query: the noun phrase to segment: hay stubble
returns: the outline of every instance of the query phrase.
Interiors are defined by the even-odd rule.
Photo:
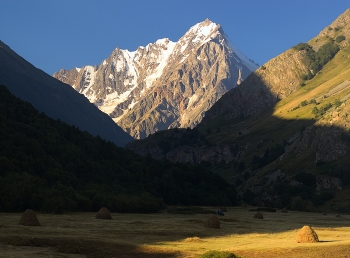
[[[72,256],[65,254],[60,257],[80,257],[80,253],[85,253],[89,250],[89,257],[148,257],[197,257],[209,250],[216,250],[231,251],[243,257],[320,257],[320,254],[335,257],[335,252],[350,253],[350,215],[342,215],[341,219],[328,213],[327,220],[321,220],[324,215],[317,213],[290,212],[286,214],[280,213],[264,213],[264,220],[256,220],[244,207],[230,207],[229,212],[220,219],[221,230],[202,227],[208,214],[197,214],[193,215],[161,213],[155,214],[121,214],[113,213],[113,220],[95,220],[95,213],[49,214],[36,214],[42,227],[24,227],[17,224],[21,214],[0,214],[0,242],[2,242],[2,248],[10,247],[12,253],[24,251],[20,241],[37,241],[36,246],[40,246],[40,243],[47,244],[42,247],[43,252],[52,252],[53,257],[59,257],[58,251],[64,252],[59,243],[73,243],[68,252],[76,252]],[[311,225],[318,235],[320,242],[314,243],[297,244],[295,240],[296,234],[305,225]],[[15,238],[21,237],[17,240],[18,246],[5,245]],[[27,250],[24,256],[29,257],[38,257],[35,255],[29,255]],[[21,255],[13,255],[13,257],[21,257]],[[98,256],[99,252],[103,256]]]

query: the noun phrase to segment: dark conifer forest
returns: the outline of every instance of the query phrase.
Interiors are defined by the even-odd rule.
[[[30,103],[23,101],[11,94],[5,86],[0,86],[0,208],[0,212],[13,212],[22,211],[28,208],[44,212],[87,211],[95,211],[104,206],[115,212],[156,212],[168,205],[234,205],[236,201],[236,189],[222,178],[203,167],[186,164],[174,164],[167,161],[158,161],[148,158],[139,156],[130,151],[116,146],[112,143],[91,135],[65,123],[51,119],[43,113],[39,113]]]

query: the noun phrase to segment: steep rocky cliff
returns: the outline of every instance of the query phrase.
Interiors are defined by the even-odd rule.
[[[127,132],[135,138],[144,138],[148,135],[161,130],[178,127],[184,128],[193,127],[201,121],[207,111],[224,93],[240,84],[250,73],[256,69],[257,65],[242,54],[230,41],[220,26],[207,19],[195,25],[176,42],[172,42],[168,39],[162,39],[131,52],[117,48],[97,67],[88,66],[73,69],[68,71],[63,69],[52,76],[71,85],[74,89],[83,94],[104,112],[108,114]]]

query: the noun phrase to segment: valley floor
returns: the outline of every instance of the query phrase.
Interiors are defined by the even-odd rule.
[[[253,218],[255,212],[247,211],[253,207],[229,207],[225,215],[219,217],[221,229],[212,229],[203,227],[209,214],[177,214],[164,212],[155,214],[126,214],[112,213],[113,220],[97,220],[94,213],[44,214],[38,213],[37,216],[42,226],[36,227],[27,227],[19,225],[20,213],[0,213],[0,257],[67,257],[71,258],[90,257],[197,257],[209,250],[229,251],[243,258],[252,257],[350,257],[350,214],[332,214],[299,212],[291,211],[287,213],[275,212],[263,212],[264,219]],[[298,244],[295,239],[297,232],[305,225],[309,225],[317,232],[320,243]],[[216,207],[207,207],[205,209],[215,211]]]

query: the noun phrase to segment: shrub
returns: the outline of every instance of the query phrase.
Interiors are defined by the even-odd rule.
[[[340,49],[338,45],[334,44],[333,40],[321,46],[317,52],[314,51],[311,46],[306,43],[300,43],[292,48],[298,51],[305,50],[308,58],[310,61],[309,69],[311,70],[306,74],[301,76],[302,81],[303,80],[309,80],[313,78],[315,74],[321,70],[324,65],[330,61],[339,50]]]
[[[312,99],[312,101],[311,99],[309,103],[312,104],[317,104],[316,100],[314,99]]]
[[[200,258],[237,258],[235,257],[239,258],[234,254],[226,251],[220,251],[210,250],[200,256]]]
[[[314,107],[312,111],[313,114],[318,114],[319,111],[317,107]]]
[[[309,51],[311,48],[311,46],[306,43],[300,43],[298,44],[292,48],[299,51],[301,50],[305,50]]]
[[[336,101],[335,99],[334,105],[335,107],[339,107],[342,103],[338,98]]]
[[[308,101],[306,100],[305,100],[301,102],[301,106],[305,106],[308,105]]]
[[[344,40],[345,40],[345,36],[341,35],[339,36],[337,36],[335,40],[338,44],[340,42]]]

